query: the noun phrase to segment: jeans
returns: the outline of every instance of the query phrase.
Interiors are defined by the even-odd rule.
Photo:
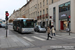
[[[55,33],[52,33],[52,37],[54,35],[55,37]]]
[[[50,33],[47,34],[47,39],[49,39],[49,37],[52,38],[50,35]]]

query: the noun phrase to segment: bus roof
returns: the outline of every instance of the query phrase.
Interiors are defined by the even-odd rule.
[[[27,19],[25,20],[29,19],[33,19],[31,18],[17,18],[14,20],[20,20]]]

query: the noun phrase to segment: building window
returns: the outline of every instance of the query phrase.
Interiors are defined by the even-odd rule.
[[[44,9],[43,12],[43,18],[44,20],[45,11]]]
[[[43,0],[43,7],[45,4],[45,0]]]
[[[55,11],[56,13],[56,9],[57,8],[53,7],[53,20],[55,23],[55,19],[57,18],[55,18],[56,14]]]
[[[42,13],[40,10],[40,15],[41,17]]]
[[[46,11],[48,15],[48,8],[46,8]]]
[[[36,16],[39,16],[37,14],[37,10],[36,12]]]
[[[39,13],[38,11],[38,15],[39,17]]]
[[[46,4],[48,5],[48,0],[46,0]]]
[[[38,10],[39,8],[39,3],[38,5]]]
[[[35,10],[37,7],[37,3],[35,6]]]
[[[40,3],[40,9],[42,6],[41,1]]]
[[[59,12],[62,12],[70,10],[70,2],[69,2],[59,5]]]
[[[43,10],[43,16],[45,14],[45,10]]]
[[[34,13],[34,18],[35,16],[35,11]]]
[[[42,11],[40,11],[40,18],[41,20]]]
[[[53,2],[53,0],[52,0],[52,4]]]

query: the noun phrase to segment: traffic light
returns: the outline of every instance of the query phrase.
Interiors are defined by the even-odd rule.
[[[49,17],[52,18],[52,16]]]
[[[69,21],[69,17],[67,17],[67,21]]]
[[[70,14],[68,17],[67,15],[67,20],[68,22],[71,17]]]
[[[5,12],[6,18],[6,22],[8,19],[9,14],[8,11]]]
[[[69,23],[71,22],[70,20]]]

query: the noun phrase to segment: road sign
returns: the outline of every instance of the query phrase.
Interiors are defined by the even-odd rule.
[[[5,12],[6,18],[6,22],[8,19],[9,14],[8,11]]]
[[[9,13],[6,13],[6,16],[9,16]]]

